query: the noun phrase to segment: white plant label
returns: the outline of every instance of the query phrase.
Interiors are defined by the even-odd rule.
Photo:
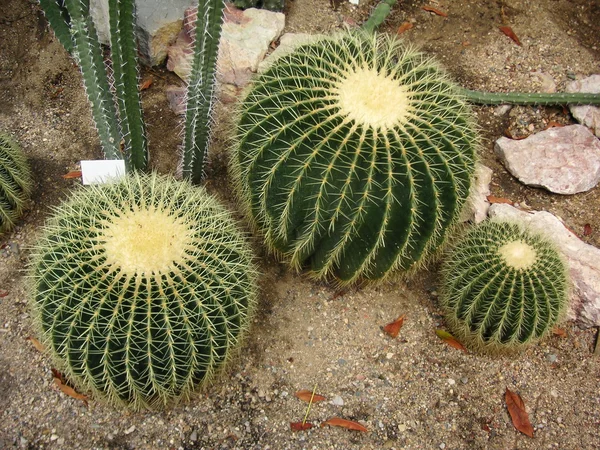
[[[125,175],[125,164],[124,160],[82,160],[81,165],[82,181],[84,185],[95,184],[101,184],[118,180]]]

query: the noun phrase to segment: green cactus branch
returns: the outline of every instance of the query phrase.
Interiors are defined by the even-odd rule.
[[[191,73],[187,93],[187,107],[186,111],[182,161],[182,173],[185,178],[189,179],[194,183],[199,183],[203,178],[205,158],[210,141],[211,115],[213,107],[213,95],[214,81],[224,5],[223,0],[201,0],[198,6],[198,11],[195,26],[194,54]]]
[[[488,92],[471,90],[462,88],[462,93],[468,101],[475,104],[490,105],[508,104],[519,105],[600,105],[600,94],[584,93],[492,93]],[[385,20],[390,13],[392,7],[396,4],[397,0],[382,0],[374,9],[366,22],[362,25],[362,29],[368,32],[374,32]]]
[[[109,0],[110,35],[111,41],[111,55],[117,101],[119,112],[119,122],[124,142],[124,155],[127,169],[146,170],[149,158],[145,124],[142,113],[141,96],[138,87],[139,82],[135,28],[135,2],[131,0]]]
[[[68,52],[72,54],[73,48],[73,42],[71,36],[69,21],[70,23],[70,17],[64,5],[64,0],[39,0],[41,6],[50,25],[59,41]]]

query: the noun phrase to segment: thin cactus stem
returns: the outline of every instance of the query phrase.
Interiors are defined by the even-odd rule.
[[[462,92],[469,102],[477,104],[490,105],[508,104],[521,105],[600,105],[600,94],[582,93],[553,93],[549,94],[545,93],[492,93],[470,90],[462,88]]]
[[[182,175],[195,183],[199,183],[203,178],[205,158],[210,140],[211,115],[214,100],[213,95],[214,79],[215,75],[224,4],[223,0],[201,0],[198,6],[195,34],[194,55],[191,74],[187,94],[187,104],[182,161]]]
[[[109,8],[111,47],[111,54],[121,131],[124,140],[125,160],[127,169],[143,170],[147,168],[149,156],[145,125],[142,112],[140,92],[138,87],[139,83],[135,29],[135,2],[131,0],[109,0]]]
[[[363,29],[368,32],[374,32],[385,20],[390,13],[392,7],[396,4],[397,0],[382,0],[375,8],[366,22],[362,26]]]
[[[85,87],[92,109],[92,113],[99,135],[105,158],[110,159],[123,159],[119,146],[120,140],[116,109],[110,90],[101,48],[94,25],[89,13],[89,0],[65,0],[65,5],[71,17],[71,34],[74,46],[73,53],[82,73]]]
[[[67,52],[72,53],[73,49],[73,43],[70,30],[69,21],[69,15],[64,6],[64,0],[39,0],[40,6],[41,6],[50,25],[59,41],[67,51]]]

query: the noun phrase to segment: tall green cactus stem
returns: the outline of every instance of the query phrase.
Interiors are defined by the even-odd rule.
[[[466,200],[471,182],[479,139],[471,111],[455,86],[434,61],[390,36],[355,31],[343,33],[304,45],[274,62],[267,71],[255,79],[240,106],[236,152],[232,160],[232,169],[241,201],[254,226],[263,233],[268,246],[298,269],[308,264],[317,278],[335,275],[344,284],[360,279],[381,279],[394,269],[409,270],[421,264],[443,244],[449,229],[455,223]]]
[[[14,227],[16,221],[22,214],[25,206],[30,197],[32,185],[30,169],[26,158],[17,142],[5,133],[0,133],[0,234],[10,230]]]
[[[143,170],[147,168],[149,158],[145,124],[143,119],[139,83],[137,53],[137,42],[135,32],[136,23],[135,16],[135,0],[109,0],[109,12],[112,65],[115,83],[115,88],[119,113],[119,123],[124,141],[124,152],[127,169]]]
[[[392,8],[397,2],[397,0],[382,0],[375,8],[371,13],[368,19],[361,27],[367,32],[374,32],[385,20],[390,13]]]
[[[219,42],[223,18],[224,0],[201,0],[198,7],[197,18],[195,25],[194,54],[187,92],[187,100],[182,160],[182,175],[195,183],[199,183],[203,178],[205,160],[210,140],[210,135],[214,97],[214,86]]]
[[[80,68],[88,98],[91,105],[93,118],[97,128],[105,159],[123,159],[120,149],[120,137],[115,104],[110,90],[101,48],[89,10],[89,0],[63,0],[70,17],[70,27],[73,43],[73,55]]]
[[[70,19],[69,15],[65,8],[62,0],[39,0],[40,6],[41,6],[50,25],[59,41],[67,51],[67,52],[72,53],[73,47],[69,23]]]
[[[458,338],[471,348],[494,352],[512,350],[517,350],[541,338],[551,330],[563,313],[568,301],[568,282],[566,266],[558,252],[547,239],[516,224],[498,221],[486,221],[470,230],[446,256],[442,269],[443,278],[440,299],[448,324]]]
[[[492,93],[463,89],[462,92],[469,102],[478,104],[491,105],[507,104],[522,105],[600,105],[600,94],[584,93],[552,93],[548,94],[542,93]]]
[[[163,407],[186,397],[199,385],[210,381],[232,355],[250,324],[256,301],[256,272],[252,262],[252,252],[227,211],[201,188],[171,178],[134,172],[115,184],[81,188],[56,209],[34,251],[31,270],[33,311],[41,337],[60,368],[83,392],[89,391],[116,404],[124,404],[134,409]]]

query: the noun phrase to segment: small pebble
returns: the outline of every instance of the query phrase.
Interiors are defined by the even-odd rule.
[[[343,406],[344,404],[344,402],[342,398],[338,395],[337,395],[333,397],[330,403],[336,406]]]
[[[551,363],[553,363],[557,361],[557,356],[554,354],[548,354],[546,357],[547,360]]]
[[[198,437],[198,435],[197,430],[194,429],[191,434],[189,438],[190,441],[193,442],[197,441]]]
[[[456,383],[454,379],[450,378],[447,380],[449,385],[455,385],[455,383]]]
[[[446,448],[446,444],[445,443],[441,443],[439,446],[440,449],[443,450]]]
[[[126,435],[130,434],[135,431],[136,428],[135,425],[132,425],[131,427],[124,431],[125,436]]]
[[[468,379],[467,377],[463,377],[459,380],[464,384],[467,384],[468,383]]]

